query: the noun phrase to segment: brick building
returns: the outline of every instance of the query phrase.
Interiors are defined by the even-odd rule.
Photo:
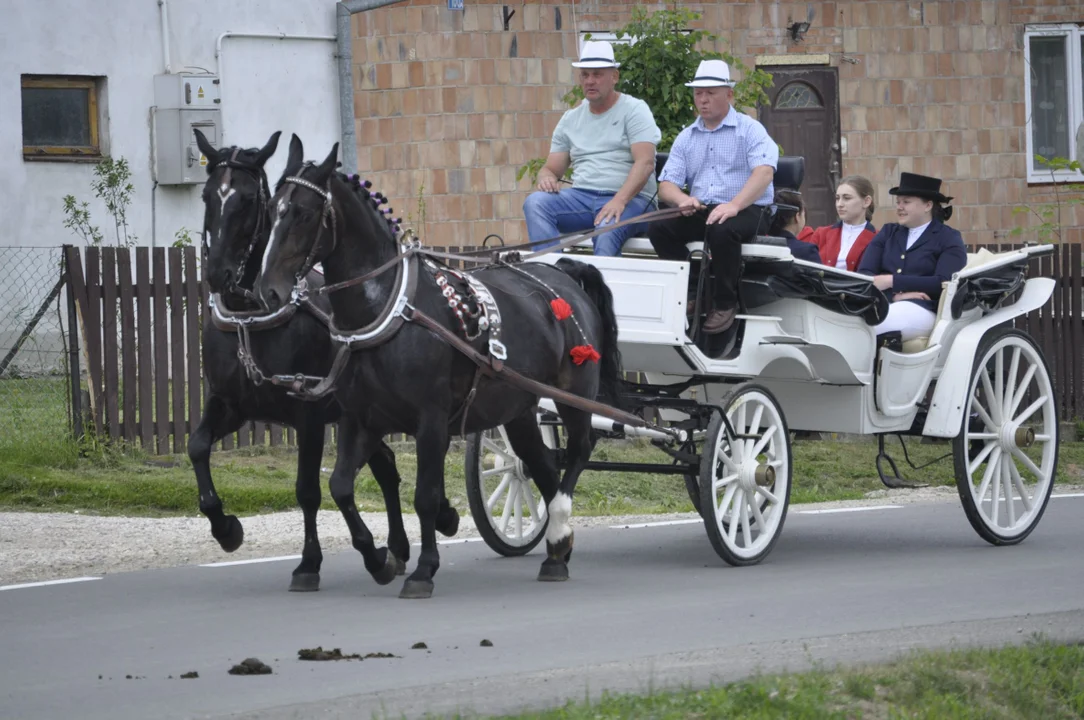
[[[835,219],[830,201],[834,178],[854,173],[868,176],[877,185],[877,226],[893,220],[888,191],[903,170],[943,177],[956,209],[952,222],[972,244],[1007,239],[1011,228],[1037,222],[1011,213],[1014,206],[1052,201],[1057,186],[1029,160],[1033,153],[1068,156],[1076,150],[1073,135],[1084,119],[1084,68],[1081,51],[1082,0],[908,0],[798,3],[720,0],[682,4],[702,14],[699,23],[746,63],[773,72],[772,105],[757,112],[786,153],[805,155],[809,166],[803,190],[814,206],[810,221]],[[412,0],[353,16],[355,108],[359,168],[393,199],[395,210],[419,227],[424,196],[424,240],[433,245],[470,245],[495,232],[511,243],[526,239],[520,206],[530,188],[528,179],[516,180],[516,168],[529,159],[546,155],[551,130],[566,107],[560,99],[575,82],[573,61],[584,33],[607,33],[627,23],[632,2],[595,0],[493,4],[465,0],[463,10],[448,10],[449,0]],[[1066,241],[1084,242],[1084,205],[1061,211]],[[810,25],[797,40],[795,24],[805,21]],[[1058,180],[1082,179],[1078,173]]]

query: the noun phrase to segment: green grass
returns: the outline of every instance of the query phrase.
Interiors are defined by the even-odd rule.
[[[0,454],[31,446],[48,450],[56,441],[70,433],[68,376],[51,375],[42,377],[10,378],[0,379]]]
[[[104,446],[78,448],[71,441],[55,440],[47,445],[0,446],[0,510],[80,510],[93,513],[152,516],[191,515],[198,510],[195,478],[186,455],[152,458],[134,449],[124,452]],[[296,449],[263,447],[214,452],[210,461],[216,486],[229,512],[244,515],[295,508]],[[863,498],[868,492],[882,488],[875,471],[876,444],[868,439],[855,440],[795,441],[793,448],[794,461],[792,502],[799,503]],[[640,514],[693,511],[680,476],[594,471],[583,474],[575,495],[578,515]],[[666,455],[643,443],[601,441],[592,459],[666,463]],[[1063,443],[1057,481],[1072,484],[1084,483],[1084,442]],[[462,511],[467,510],[463,451],[452,450],[446,461],[446,483],[450,500]],[[397,462],[403,481],[399,492],[408,513],[412,505],[417,462],[412,443],[397,444]],[[897,448],[890,448],[908,479],[939,485],[954,485],[951,459],[917,472],[907,469]],[[383,511],[384,505],[377,484],[367,469],[361,471],[355,489],[363,511]],[[909,441],[913,461],[919,465],[951,451],[948,443],[924,445]],[[326,487],[328,472],[323,472],[324,508],[332,506]],[[326,454],[321,465],[330,470],[336,459]]]
[[[850,669],[765,676],[710,689],[654,693],[646,696],[626,695],[605,695],[596,702],[570,703],[558,709],[507,717],[519,720],[605,720],[611,718],[683,719],[688,718],[791,718],[795,719],[846,718],[925,718],[941,720],[1019,720],[1035,719],[1052,720],[1084,717],[1084,647],[1035,640],[1022,647],[912,653],[891,664]]]

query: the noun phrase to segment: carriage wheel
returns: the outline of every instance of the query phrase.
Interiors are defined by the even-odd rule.
[[[710,422],[701,458],[700,487],[702,513],[709,538],[716,552],[729,564],[739,566],[759,563],[770,552],[782,530],[789,504],[792,469],[790,438],[783,414],[775,398],[766,388],[752,382],[738,386],[721,402],[736,436],[729,437],[723,418],[716,413]]]
[[[503,556],[520,556],[529,553],[543,538],[548,519],[546,506],[527,469],[513,452],[503,427],[469,436],[466,452],[466,485],[468,501],[474,521],[482,538],[491,549]],[[557,428],[551,425],[543,425],[541,429],[543,441],[550,448],[557,447]]]
[[[1018,330],[1009,330],[986,337],[977,352],[961,429],[953,444],[957,488],[968,520],[982,538],[994,545],[1009,545],[1021,542],[1039,522],[1052,492],[1058,457],[1058,423],[1056,401],[1045,358],[1030,336]]]

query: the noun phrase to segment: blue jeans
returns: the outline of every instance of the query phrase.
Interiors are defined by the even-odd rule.
[[[555,194],[542,191],[533,192],[526,198],[523,208],[530,242],[549,239],[569,232],[594,230],[594,219],[605,204],[611,200],[615,193],[609,192],[570,188]],[[634,223],[597,236],[593,238],[594,254],[602,256],[620,256],[621,249],[628,237],[645,230],[645,223]],[[642,214],[647,210],[648,202],[644,196],[638,195],[629,202],[620,219],[625,220]],[[551,243],[537,248],[548,247],[557,243]]]

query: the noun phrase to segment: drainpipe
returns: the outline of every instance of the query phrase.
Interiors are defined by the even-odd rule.
[[[335,36],[302,35],[283,33],[260,33],[227,31],[220,34],[217,39],[215,52],[216,64],[216,75],[219,79],[220,85],[220,95],[226,84],[222,69],[222,48],[224,41],[228,38],[263,39],[292,40],[335,41]],[[222,139],[219,146],[224,146],[225,128],[221,130]],[[221,97],[222,102],[225,103],[225,98]]]
[[[160,19],[163,47],[163,61],[165,74],[171,74],[171,61],[168,12],[167,0],[158,0],[157,4],[161,8]]]
[[[340,0],[336,5],[336,38],[338,49],[338,64],[340,107],[342,170],[348,174],[357,172],[357,149],[355,129],[354,102],[354,89],[352,79],[352,52],[351,15],[404,1],[402,0]]]

